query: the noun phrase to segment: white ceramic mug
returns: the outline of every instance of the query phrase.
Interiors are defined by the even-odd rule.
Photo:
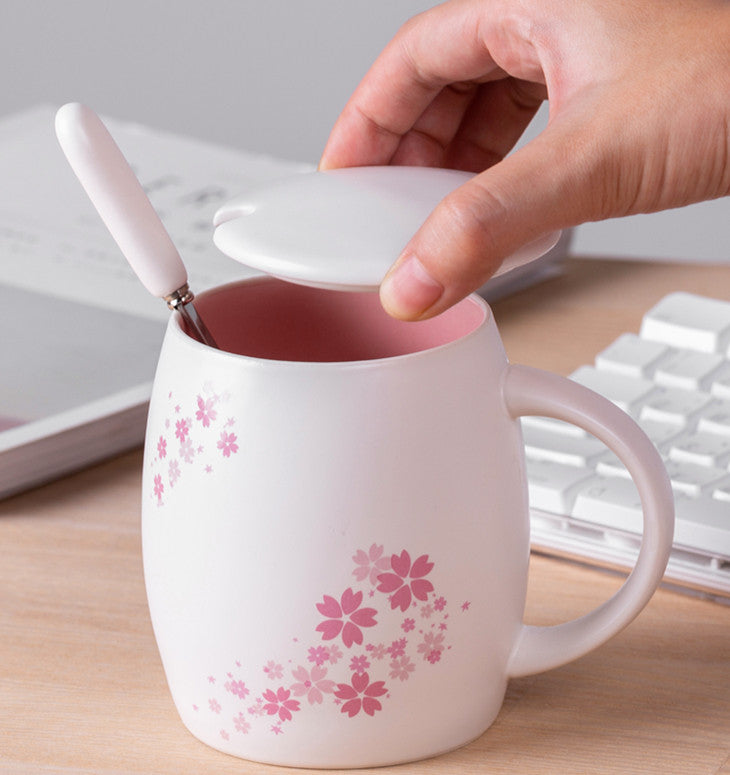
[[[436,319],[415,324],[394,321],[382,311],[376,294],[314,290],[266,278],[219,288],[199,296],[198,307],[224,352],[208,348],[186,335],[177,316],[170,320],[155,382],[148,424],[143,492],[143,540],[145,575],[153,624],[171,692],[183,722],[201,741],[230,754],[274,764],[319,767],[359,767],[391,764],[439,754],[476,738],[491,724],[500,709],[508,679],[561,665],[599,645],[625,626],[645,605],[662,576],[672,540],[673,502],[669,483],[655,448],[629,418],[608,401],[563,377],[508,363],[489,307],[472,296]],[[599,437],[625,462],[639,489],[644,509],[644,540],[635,569],[614,598],[581,619],[549,628],[523,625],[529,551],[527,484],[519,415],[543,414],[576,423]]]

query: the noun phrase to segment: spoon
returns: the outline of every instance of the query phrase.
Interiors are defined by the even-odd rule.
[[[179,254],[136,176],[101,120],[90,108],[78,103],[68,103],[58,110],[55,120],[55,130],[62,149],[69,163],[112,236],[141,282],[152,295],[164,299],[171,310],[178,312],[198,340],[212,347],[218,346],[195,309],[193,302],[194,296],[188,285],[187,272]]]

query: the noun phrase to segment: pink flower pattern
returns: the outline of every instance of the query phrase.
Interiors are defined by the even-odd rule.
[[[217,443],[217,447],[222,450],[223,457],[230,457],[230,455],[236,453],[239,448],[236,442],[237,438],[236,434],[223,431],[220,436],[220,439]]]
[[[291,691],[297,696],[302,696],[306,694],[309,704],[321,704],[323,700],[323,693],[333,693],[336,682],[326,679],[327,669],[319,665],[314,665],[309,672],[306,667],[300,666],[291,672],[296,681],[291,687]]]
[[[402,681],[406,681],[409,677],[411,672],[415,671],[415,666],[411,661],[409,657],[404,655],[391,661],[390,666],[390,677]]]
[[[263,697],[266,702],[263,707],[268,715],[278,714],[279,718],[282,722],[292,720],[292,713],[300,710],[300,702],[297,700],[290,699],[291,691],[281,687],[275,692],[270,689],[264,692]]]
[[[188,435],[189,431],[189,425],[188,420],[184,419],[176,421],[176,425],[175,436],[179,439],[181,443],[185,440]]]
[[[377,609],[369,608],[360,608],[363,597],[362,591],[354,593],[351,587],[342,593],[339,603],[335,598],[324,594],[323,602],[316,604],[317,610],[324,616],[328,618],[316,627],[316,631],[321,632],[324,640],[332,640],[342,633],[342,639],[345,646],[349,649],[355,643],[359,645],[363,643],[363,635],[361,627],[370,627],[376,624],[374,617]]]
[[[276,663],[274,660],[270,660],[263,668],[263,671],[266,673],[268,678],[272,680],[280,680],[283,676],[283,669],[281,665]]]
[[[192,463],[195,452],[193,448],[192,440],[189,438],[185,438],[181,441],[180,448],[180,457],[187,463]]]
[[[174,486],[180,476],[180,468],[179,463],[177,459],[170,461],[168,471],[169,481],[171,486]]]
[[[364,672],[370,667],[370,663],[365,654],[352,657],[349,668],[353,672]]]
[[[347,588],[338,598],[326,594],[314,608],[325,619],[312,622],[312,639],[317,632],[327,644],[307,642],[299,636],[292,638],[300,653],[291,669],[289,682],[284,676],[284,659],[269,658],[263,669],[268,681],[277,680],[276,689],[250,683],[240,678],[241,661],[218,682],[213,674],[207,677],[208,691],[217,690],[217,696],[207,695],[209,712],[231,720],[229,729],[221,729],[221,735],[230,733],[248,734],[255,728],[265,733],[279,735],[306,710],[307,714],[334,704],[347,719],[371,716],[384,710],[389,698],[418,671],[438,669],[447,656],[447,602],[445,597],[436,595],[432,582],[424,578],[435,568],[428,555],[422,554],[413,563],[407,550],[388,556],[389,569],[384,572],[379,566],[375,589],[372,568],[382,559],[383,547],[372,543],[370,551],[354,554],[356,584]],[[383,624],[390,635],[401,631],[402,635],[387,643],[365,640]],[[366,591],[376,597],[371,608],[363,605]],[[340,645],[347,650],[359,644],[364,649],[359,653],[346,652],[346,661]],[[252,704],[242,709],[241,701],[255,693]],[[411,609],[412,615],[401,618],[396,612]],[[417,630],[416,620],[420,613],[423,629]],[[462,611],[469,611],[469,603],[461,606]],[[272,719],[273,724],[260,719]]]
[[[425,602],[429,594],[434,588],[431,582],[423,578],[433,569],[433,563],[429,562],[428,555],[421,555],[412,564],[410,554],[404,549],[400,555],[393,554],[391,558],[391,565],[392,573],[385,573],[378,576],[379,585],[376,590],[387,593],[394,593],[390,599],[392,609],[399,607],[404,613],[411,606],[412,597]]]
[[[229,692],[243,700],[249,693],[249,690],[243,681],[230,680],[224,684],[224,688]]]
[[[423,641],[418,646],[417,651],[425,656],[423,658],[432,661],[431,656],[435,650],[440,653],[444,648],[444,638],[445,636],[443,632],[425,632]]]
[[[330,650],[323,646],[309,647],[308,660],[318,666],[320,666],[331,659]]]
[[[363,550],[358,550],[352,558],[357,566],[352,573],[359,582],[369,578],[370,585],[376,586],[379,574],[389,570],[391,566],[390,558],[382,556],[384,551],[384,546],[373,543],[367,552]]]
[[[328,652],[328,662],[333,665],[337,663],[342,657],[343,653],[340,649],[336,644],[331,644],[327,650]]]
[[[208,450],[215,451],[225,459],[232,461],[240,446],[239,434],[233,430],[236,421],[234,417],[222,416],[217,405],[230,399],[230,392],[218,393],[207,383],[192,399],[174,396],[172,391],[167,392],[167,416],[158,420],[158,430],[150,430],[149,438],[157,440],[149,443],[156,454],[148,457],[153,471],[148,495],[156,500],[158,506],[166,506],[156,489],[155,478],[160,475],[160,485],[165,478],[173,488],[183,473],[181,464],[185,463],[185,477],[190,477],[189,471],[200,471],[208,476],[214,473],[213,459]],[[172,428],[178,445],[170,444],[170,433]],[[191,419],[192,412],[195,419]]]
[[[383,681],[370,682],[369,673],[353,673],[350,684],[340,683],[334,693],[337,698],[347,701],[341,706],[341,713],[347,713],[350,718],[358,714],[361,709],[368,715],[373,716],[376,711],[382,710],[382,703],[376,698],[388,693]]]
[[[209,427],[212,421],[216,420],[217,412],[213,407],[216,401],[215,397],[204,399],[199,395],[197,397],[197,404],[198,408],[196,412],[196,419],[201,422],[204,427]]]
[[[154,493],[160,503],[164,490],[164,486],[162,482],[162,478],[161,475],[156,475],[154,478]]]

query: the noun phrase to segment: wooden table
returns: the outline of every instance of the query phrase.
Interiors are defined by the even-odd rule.
[[[139,523],[141,452],[134,452],[0,504],[0,774],[35,773],[274,773],[279,769],[241,761],[213,750],[193,738],[180,723],[168,692],[149,621],[143,584]],[[491,729],[475,742],[455,752],[423,762],[392,769],[399,773],[533,773],[730,774],[730,607],[661,589],[634,623],[599,650],[561,669],[511,682],[501,714]],[[665,293],[680,289],[730,298],[730,268],[570,260],[563,275],[493,305],[511,359],[565,373],[586,362],[624,330],[637,330],[642,313]],[[622,582],[617,575],[542,556],[533,556],[526,618],[533,623],[559,622],[580,615],[609,596]]]

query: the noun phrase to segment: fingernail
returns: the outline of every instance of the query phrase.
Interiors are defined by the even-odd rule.
[[[400,318],[411,319],[419,317],[442,297],[444,287],[430,275],[421,262],[415,255],[410,255],[396,264],[383,281],[380,292],[382,304],[390,314]]]

